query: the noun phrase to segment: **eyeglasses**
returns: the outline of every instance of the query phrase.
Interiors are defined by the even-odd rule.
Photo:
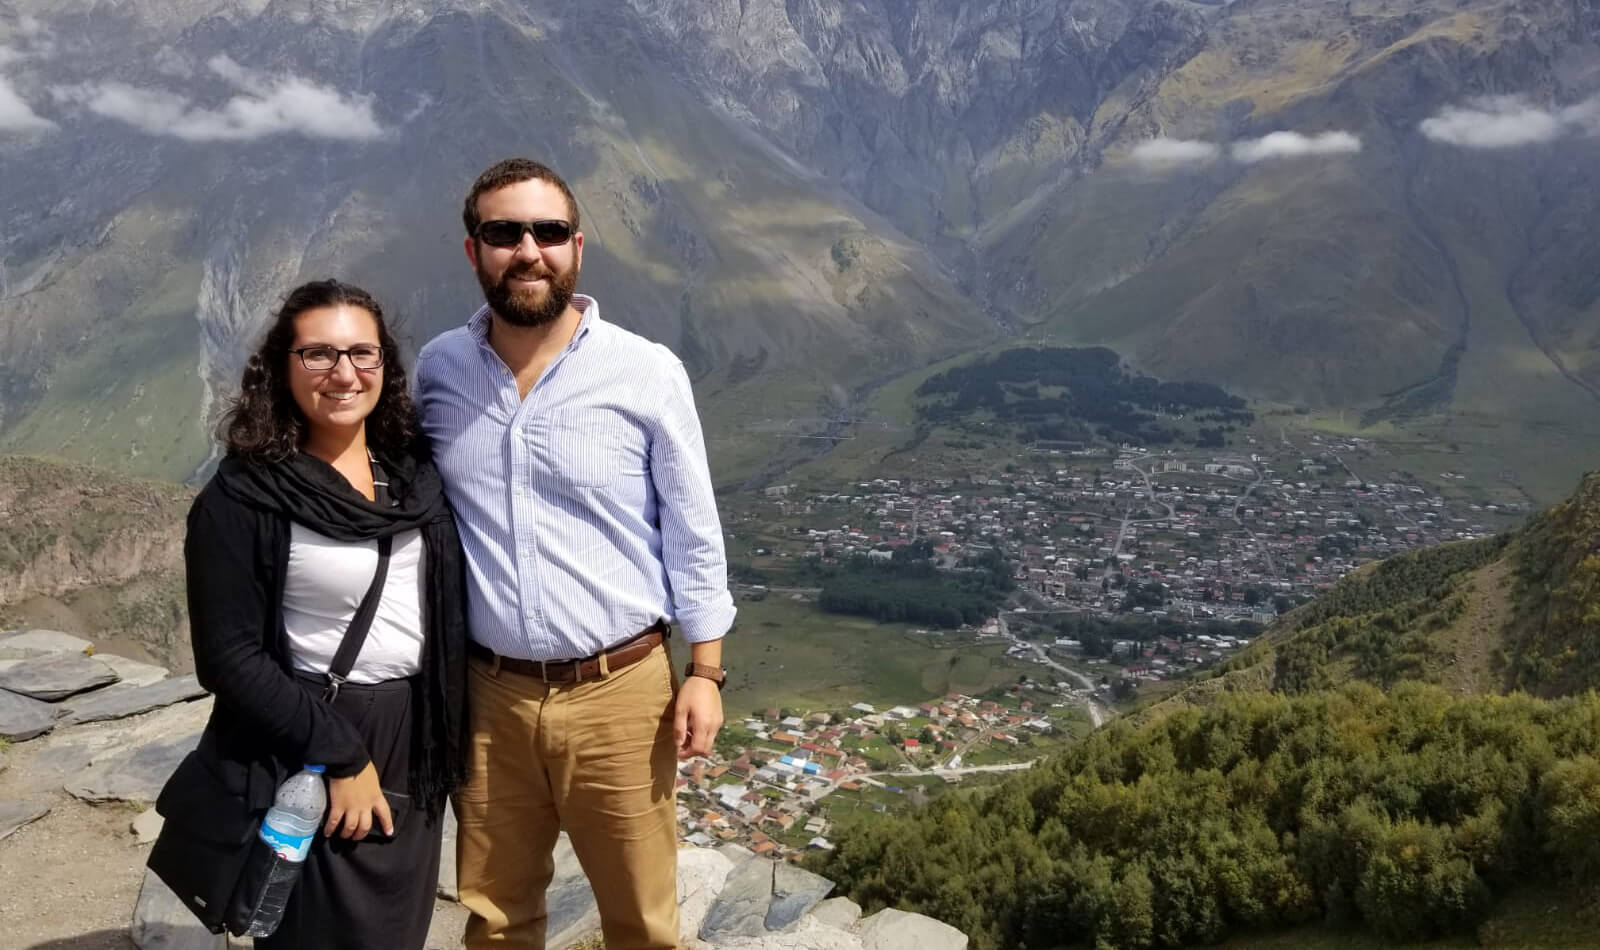
[[[501,248],[516,247],[521,241],[524,233],[531,233],[536,244],[542,247],[558,246],[566,243],[571,239],[573,232],[571,222],[559,219],[543,219],[527,222],[508,220],[493,220],[482,222],[476,230],[476,237],[488,245]]]
[[[368,344],[359,344],[347,349],[341,349],[326,345],[311,346],[288,350],[298,356],[304,368],[310,371],[327,371],[334,368],[342,356],[347,356],[352,366],[358,370],[373,370],[381,367],[384,362],[384,350],[380,345]]]

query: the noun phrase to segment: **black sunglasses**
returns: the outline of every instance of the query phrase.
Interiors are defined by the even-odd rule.
[[[557,246],[570,241],[573,231],[570,222],[558,219],[544,219],[528,222],[509,220],[493,220],[482,222],[476,230],[476,237],[490,246],[508,248],[520,244],[524,233],[531,233],[536,244],[542,247]]]

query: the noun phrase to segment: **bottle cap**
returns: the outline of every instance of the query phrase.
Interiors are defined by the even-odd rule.
[[[303,770],[318,774],[322,774],[325,770],[325,766],[318,764],[306,764]]]

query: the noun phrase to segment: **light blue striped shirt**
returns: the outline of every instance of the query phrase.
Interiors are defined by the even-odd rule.
[[[503,656],[540,660],[594,655],[664,617],[675,622],[685,641],[700,642],[722,637],[736,614],[728,588],[724,546],[692,390],[682,363],[669,349],[601,319],[598,306],[590,296],[574,295],[573,304],[584,314],[572,340],[522,399],[513,374],[488,344],[489,308],[481,308],[465,326],[446,332],[425,345],[418,359],[416,384],[422,419],[461,531],[469,575],[468,615],[472,638]]]

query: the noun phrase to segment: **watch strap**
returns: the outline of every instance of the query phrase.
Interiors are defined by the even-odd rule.
[[[691,662],[686,665],[685,677],[699,677],[712,680],[717,686],[719,690],[723,687],[726,677],[726,671],[720,667],[704,665]]]

